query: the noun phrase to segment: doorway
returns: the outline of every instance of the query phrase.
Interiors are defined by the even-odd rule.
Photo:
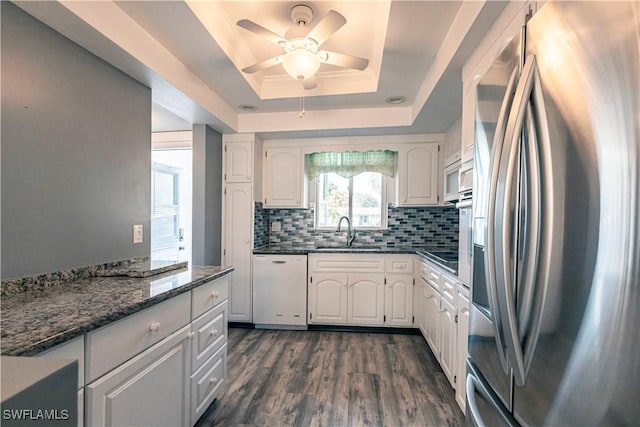
[[[192,220],[192,132],[160,132],[152,134],[152,201],[151,224],[151,260],[186,261],[191,262],[192,244],[191,240]]]

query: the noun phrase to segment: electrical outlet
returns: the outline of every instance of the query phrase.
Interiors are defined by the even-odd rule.
[[[143,243],[143,225],[133,225],[133,243],[136,244]]]
[[[271,230],[274,231],[278,232],[281,231],[281,223],[279,222],[272,222],[271,225]]]

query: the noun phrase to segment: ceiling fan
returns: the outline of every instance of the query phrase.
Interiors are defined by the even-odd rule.
[[[322,62],[344,68],[363,70],[368,66],[368,59],[319,49],[332,35],[346,23],[346,18],[338,12],[331,10],[311,28],[309,24],[313,18],[313,11],[308,5],[295,5],[291,10],[291,20],[297,25],[287,31],[283,37],[249,20],[245,19],[238,21],[237,25],[281,46],[285,50],[284,54],[268,59],[242,69],[246,73],[252,73],[281,64],[289,75],[302,83],[305,90],[312,89],[317,86],[315,75]]]

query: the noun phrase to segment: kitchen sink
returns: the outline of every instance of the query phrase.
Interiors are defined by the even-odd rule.
[[[341,245],[340,246],[336,245],[318,245],[315,249],[319,251],[336,252],[334,251],[348,252],[355,251],[362,252],[360,251],[367,252],[374,252],[382,250],[380,246],[376,246],[354,245],[349,247]]]

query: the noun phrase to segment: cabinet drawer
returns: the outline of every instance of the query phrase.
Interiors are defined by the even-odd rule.
[[[194,372],[220,348],[226,343],[228,331],[227,328],[227,302],[225,301],[209,311],[194,321],[192,325],[193,338],[192,357],[192,372]]]
[[[374,255],[336,254],[316,255],[309,255],[309,272],[347,272],[351,273],[368,272],[385,272],[385,263],[383,257]]]
[[[448,300],[452,305],[456,306],[456,295],[457,281],[449,276],[443,274],[441,277],[440,285],[440,291],[443,298]]]
[[[87,382],[90,382],[178,330],[181,327],[189,323],[190,303],[190,293],[186,292],[178,296],[92,332],[87,335],[86,350],[87,354],[86,365]]]
[[[215,398],[225,381],[227,368],[226,364],[227,360],[227,349],[226,344],[216,352],[196,373],[191,376],[191,425],[194,425]]]
[[[413,274],[413,259],[409,258],[387,258],[385,261],[386,265],[385,270],[388,273],[409,274]]]
[[[229,276],[226,275],[222,277],[200,286],[192,290],[192,312],[191,319],[194,319],[201,315],[223,301],[227,300],[229,291]]]
[[[422,277],[433,287],[438,290],[440,290],[442,274],[439,271],[424,263],[422,263]]]

